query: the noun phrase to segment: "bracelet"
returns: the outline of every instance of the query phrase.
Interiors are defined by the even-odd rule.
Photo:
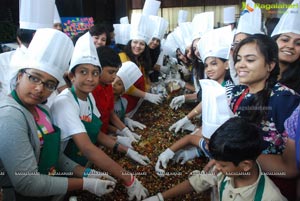
[[[89,168],[85,168],[85,170],[83,174],[83,177],[88,177],[88,176],[91,171],[91,169]]]
[[[116,142],[113,147],[113,153],[117,153],[118,148],[119,144],[120,143]]]
[[[123,184],[128,187],[130,186],[134,183],[134,179],[135,180],[133,175],[131,173],[130,176],[131,174],[131,179],[129,184],[125,184],[127,183]]]
[[[194,113],[198,115],[198,111],[195,109],[194,108]]]

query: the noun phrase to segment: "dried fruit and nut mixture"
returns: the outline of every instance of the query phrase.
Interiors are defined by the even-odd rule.
[[[158,177],[155,172],[155,167],[159,154],[172,145],[176,141],[190,132],[180,133],[180,132],[176,134],[168,130],[170,126],[178,120],[184,117],[197,103],[187,103],[177,110],[173,110],[168,106],[172,97],[168,97],[161,105],[157,105],[144,101],[140,108],[133,119],[145,124],[148,127],[143,130],[136,129],[135,132],[142,135],[142,137],[138,144],[133,144],[134,149],[140,153],[140,154],[148,156],[151,161],[150,165],[146,166],[142,166],[121,154],[113,154],[110,150],[104,149],[105,152],[109,155],[123,167],[130,172],[134,174],[148,190],[151,196],[161,192],[162,192],[187,179],[190,172],[197,169],[200,171],[207,162],[207,158],[198,158],[192,161],[188,161],[186,164],[182,165],[176,163],[172,164],[172,161],[169,162],[166,171],[169,174],[162,178]],[[77,196],[78,201],[97,200],[115,200],[119,201],[124,200],[128,200],[126,190],[121,183],[117,183],[115,190],[111,193],[101,197],[97,197],[87,192],[79,191],[71,194]],[[210,201],[210,191],[205,192],[200,194],[192,193],[171,200],[176,200],[180,201],[187,200],[197,200]],[[200,123],[198,122],[194,121],[194,123]]]

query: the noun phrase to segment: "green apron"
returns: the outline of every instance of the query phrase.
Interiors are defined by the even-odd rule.
[[[265,181],[265,175],[261,175],[260,180],[259,180],[255,195],[254,200],[255,201],[260,201],[262,200],[262,196],[264,191]],[[220,199],[218,200],[222,201],[222,197],[225,186],[227,182],[227,181],[225,182],[224,180],[226,176],[225,175],[221,183],[220,188]]]
[[[121,98],[120,97],[120,102],[121,110],[118,116],[119,116],[120,120],[123,122],[124,122],[125,116],[125,109]]]
[[[93,144],[96,144],[98,135],[101,128],[102,124],[101,120],[93,113],[93,105],[89,97],[88,98],[89,102],[90,102],[92,114],[92,121],[90,122],[88,122],[81,120],[84,125],[85,128],[90,139]],[[75,143],[72,139],[70,139],[64,152],[66,155],[74,161],[83,166],[84,166],[87,164],[88,160],[81,152]],[[79,106],[79,104],[78,99],[76,95],[74,87],[73,88],[72,86],[71,91],[75,99]]]
[[[38,124],[36,123],[37,128],[38,128],[42,135],[44,141],[43,146],[40,151],[40,156],[38,166],[38,170],[41,174],[54,175],[58,166],[59,153],[60,149],[60,133],[61,133],[59,128],[53,125],[52,125],[55,131],[51,133],[47,134],[44,134],[44,133]],[[11,93],[12,97],[21,105],[24,107],[15,90],[14,89]],[[48,112],[43,108],[38,106],[49,118],[50,120],[50,116]]]

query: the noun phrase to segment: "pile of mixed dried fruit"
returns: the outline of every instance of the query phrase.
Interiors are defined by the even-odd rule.
[[[168,130],[171,125],[181,118],[183,118],[196,104],[184,104],[183,107],[175,111],[169,107],[170,99],[166,99],[161,105],[155,105],[148,102],[143,103],[133,119],[138,121],[148,126],[143,130],[136,130],[135,132],[142,135],[142,137],[138,144],[133,144],[134,149],[140,153],[149,157],[151,161],[150,165],[146,166],[140,165],[120,154],[114,154],[109,150],[103,150],[107,153],[125,169],[134,174],[149,191],[150,195],[154,195],[160,192],[162,192],[187,179],[190,172],[197,169],[201,170],[208,160],[205,158],[198,158],[183,165],[176,163],[172,164],[172,161],[169,162],[166,171],[169,174],[162,178],[157,176],[154,168],[158,158],[159,154],[172,145],[176,141],[189,132],[176,134]],[[122,184],[118,183],[113,193],[101,197],[97,197],[87,192],[79,191],[71,194],[77,196],[78,201],[83,200],[115,200],[119,201],[124,200],[128,200],[126,190]],[[193,193],[171,200],[201,200],[206,201],[210,200],[209,191],[199,194]]]

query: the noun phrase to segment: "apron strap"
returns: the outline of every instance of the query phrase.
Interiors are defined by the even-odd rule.
[[[255,195],[254,200],[255,201],[260,201],[262,200],[262,196],[264,191],[265,181],[265,175],[261,175],[260,180],[259,180]],[[224,181],[226,176],[225,175],[222,181],[221,180],[220,191],[220,201],[222,201],[222,197],[224,189],[225,189],[225,184],[226,186],[227,181]]]
[[[239,106],[244,98],[247,94],[249,92],[249,88],[247,88],[247,90],[246,88],[238,99],[236,103],[234,105],[233,109],[233,113],[237,113],[236,112],[239,107]]]

